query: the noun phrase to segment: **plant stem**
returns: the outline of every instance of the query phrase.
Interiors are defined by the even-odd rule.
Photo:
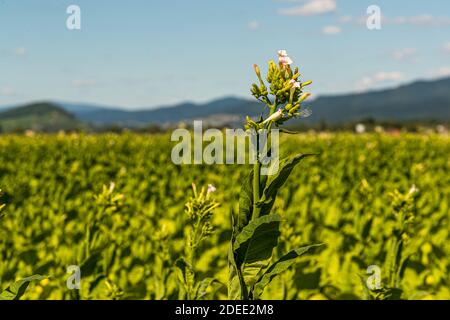
[[[256,162],[253,169],[253,205],[252,220],[258,218],[260,214],[260,209],[257,205],[260,199],[260,175],[261,165],[259,157],[259,137],[257,131],[256,140],[256,144],[255,148],[256,152]],[[276,97],[273,105],[269,105],[270,111],[269,116],[273,114],[276,110],[278,102]],[[268,130],[267,134],[269,134],[272,126],[272,121],[268,125]],[[264,151],[264,145],[263,148]]]
[[[259,217],[260,212],[260,208],[257,206],[257,202],[259,202],[260,198],[260,169],[261,165],[259,157],[259,139],[258,134],[257,134],[255,150],[256,150],[256,163],[254,164],[253,173],[253,205],[252,220],[253,220]]]

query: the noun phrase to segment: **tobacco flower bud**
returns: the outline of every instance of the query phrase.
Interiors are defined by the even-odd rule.
[[[301,102],[307,99],[311,94],[312,93],[303,93],[300,97],[299,102]]]
[[[312,82],[310,79],[309,81],[303,82],[301,86],[304,87],[308,86],[308,85],[312,84]]]
[[[257,64],[255,64],[253,65],[256,75],[259,77],[257,78],[261,78],[261,75],[260,70]]]
[[[275,121],[279,120],[282,116],[283,114],[281,109],[279,109],[275,112],[265,120],[261,123],[265,123],[264,124],[271,121]]]

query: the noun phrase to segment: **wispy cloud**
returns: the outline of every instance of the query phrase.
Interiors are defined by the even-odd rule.
[[[393,59],[397,60],[398,61],[416,61],[415,54],[416,56],[417,50],[414,48],[405,48],[403,49],[395,50],[392,54]]]
[[[336,0],[308,0],[307,2],[301,5],[293,7],[280,9],[278,12],[279,14],[289,16],[310,16],[319,15],[335,11],[337,7]]]
[[[12,54],[19,57],[24,56],[27,54],[27,51],[25,47],[17,47],[12,50]]]
[[[322,28],[322,33],[326,35],[336,35],[341,33],[342,32],[342,28],[338,26],[332,25],[328,26],[326,26]]]
[[[446,43],[445,43],[442,48],[442,50],[445,52],[443,53],[447,53],[450,54],[450,42]]]
[[[76,79],[72,81],[72,86],[78,88],[82,88],[91,87],[97,85],[97,81],[93,79]]]
[[[248,22],[248,28],[253,31],[254,31],[259,29],[261,25],[260,25],[259,21],[255,20]]]
[[[386,23],[402,25],[407,24],[422,26],[430,26],[435,27],[450,26],[450,17],[437,17],[430,14],[423,14],[418,16],[402,17],[402,16],[391,19],[386,18]]]
[[[437,69],[433,70],[432,69],[429,73],[430,77],[434,79],[435,78],[439,78],[446,77],[450,76],[450,67],[448,66],[444,66]]]
[[[396,81],[401,80],[405,77],[404,76],[401,72],[395,71],[391,72],[378,72],[375,76],[374,78],[376,82],[389,81]]]
[[[382,16],[381,19],[382,25],[406,25],[428,27],[445,27],[450,26],[450,17],[444,16],[436,16],[429,14],[421,14],[423,15],[411,16],[400,16],[394,17]],[[338,22],[344,24],[353,23],[361,25],[366,25],[367,17],[365,16],[356,17],[348,16],[341,16],[338,20]]]
[[[15,88],[13,88],[9,86],[5,86],[0,88],[0,95],[3,96],[14,96],[16,93],[14,89]]]
[[[372,76],[368,76],[364,77],[357,82],[355,86],[355,89],[359,91],[364,91],[376,86],[377,85],[383,82],[394,82],[402,80],[405,78],[404,74],[400,72],[396,71],[387,72],[385,71],[381,71],[379,72],[378,72]]]

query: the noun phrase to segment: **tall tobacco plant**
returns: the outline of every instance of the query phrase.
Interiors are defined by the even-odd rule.
[[[185,203],[185,211],[190,219],[189,231],[187,235],[186,244],[183,256],[178,259],[175,263],[178,273],[178,278],[181,285],[179,296],[180,299],[198,300],[207,298],[208,295],[207,290],[215,283],[219,283],[216,279],[207,277],[199,282],[195,269],[195,264],[198,254],[198,249],[201,243],[210,236],[213,230],[211,223],[211,219],[214,211],[220,204],[215,201],[211,195],[217,189],[212,185],[208,185],[207,189],[203,188],[199,191],[194,183],[192,184],[193,196]]]
[[[276,261],[272,261],[273,249],[277,246],[280,235],[280,224],[283,218],[272,210],[278,191],[285,183],[295,166],[312,154],[303,154],[291,155],[277,161],[278,170],[270,175],[261,175],[261,168],[264,161],[262,154],[264,150],[268,150],[271,131],[278,128],[281,132],[289,132],[280,127],[292,118],[307,116],[310,112],[301,105],[311,94],[303,91],[312,81],[301,82],[298,67],[290,68],[293,62],[284,49],[278,52],[278,63],[270,61],[266,80],[268,84],[264,81],[258,66],[254,65],[255,72],[259,82],[252,85],[251,92],[253,96],[264,104],[268,114],[266,119],[261,118],[257,121],[248,118],[245,127],[257,136],[264,129],[268,137],[263,145],[256,139],[252,139],[256,160],[252,170],[247,174],[240,193],[238,217],[232,216],[232,236],[229,249],[228,260],[229,270],[228,299],[259,299],[272,279],[286,270],[295,263],[296,258],[302,255],[316,245],[301,247],[290,251]]]

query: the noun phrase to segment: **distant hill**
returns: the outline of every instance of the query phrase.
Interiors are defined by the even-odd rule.
[[[62,130],[71,130],[83,128],[83,123],[67,111],[60,107],[51,103],[37,103],[14,108],[10,108],[5,111],[0,112],[0,131],[7,132],[27,130],[51,132]]]
[[[310,122],[324,121],[328,123],[342,123],[361,120],[369,118],[380,121],[411,121],[415,120],[420,121],[429,120],[446,121],[450,121],[450,78],[430,81],[420,81],[398,87],[398,88],[355,94],[322,96],[308,104],[314,113],[308,120]]]
[[[362,93],[321,96],[307,104],[313,113],[309,118],[297,120],[300,122],[311,123],[326,122],[332,124],[336,124],[352,122],[370,118],[381,121],[410,121],[414,120],[423,121],[429,120],[450,121],[450,78],[430,81],[420,81],[390,89]],[[116,124],[131,126],[148,124],[150,123],[157,124],[174,123],[196,119],[204,119],[214,124],[231,123],[237,124],[242,122],[246,115],[259,116],[264,109],[259,101],[232,97],[228,97],[203,104],[184,103],[177,105],[146,110],[130,111],[114,108],[106,108],[81,106],[78,110],[72,106],[71,111],[80,119],[97,125]]]
[[[162,124],[175,123],[197,119],[202,119],[210,121],[212,123],[235,122],[240,121],[248,114],[258,114],[262,109],[261,104],[255,101],[231,97],[227,97],[204,104],[184,103],[171,106],[160,107],[152,109],[147,109],[130,111],[117,108],[82,105],[68,104],[59,104],[64,108],[70,111],[79,119],[90,123],[97,126],[113,124],[132,127],[150,124]]]
[[[4,127],[33,125],[35,127],[42,124],[59,127],[76,127],[80,125],[80,121],[93,126],[106,126],[139,127],[153,124],[164,125],[201,119],[212,125],[225,125],[240,126],[244,120],[246,115],[255,116],[261,115],[265,108],[259,101],[232,97],[227,97],[203,104],[185,103],[177,105],[131,111],[113,107],[105,107],[93,105],[58,102],[59,103],[41,103],[18,108],[11,108],[0,114],[0,125]],[[420,81],[390,89],[362,93],[320,96],[306,105],[314,112],[308,119],[297,119],[298,123],[313,124],[321,122],[332,124],[342,124],[370,119],[381,121],[393,121],[397,122],[412,121],[439,121],[446,122],[450,121],[450,78],[429,81]],[[52,117],[57,119],[49,120],[48,114],[53,114]],[[43,117],[43,111],[47,112],[47,116]],[[16,119],[19,114],[21,119]]]

